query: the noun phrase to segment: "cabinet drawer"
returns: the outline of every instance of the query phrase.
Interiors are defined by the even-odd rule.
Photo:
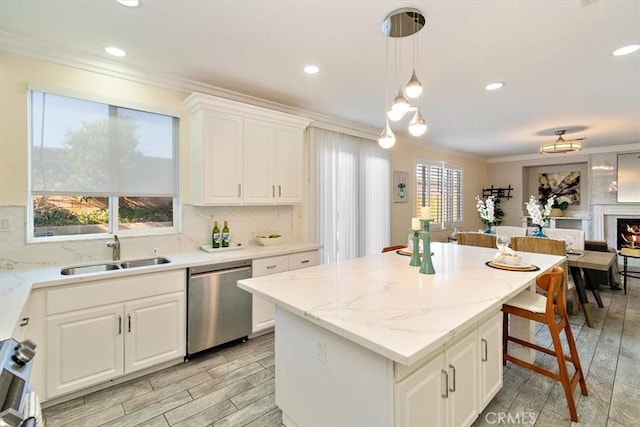
[[[289,266],[289,270],[294,270],[314,266],[319,264],[319,258],[318,251],[310,251],[293,254],[289,256],[288,260]]]
[[[252,264],[252,277],[257,277],[288,271],[288,256],[280,256],[278,257],[273,257],[254,260]]]
[[[50,315],[121,302],[141,298],[175,292],[184,292],[186,283],[186,274],[184,269],[167,272],[161,272],[93,281],[81,284],[66,286],[47,290],[46,305],[46,313]]]

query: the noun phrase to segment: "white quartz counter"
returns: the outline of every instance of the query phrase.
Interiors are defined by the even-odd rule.
[[[447,341],[491,312],[499,309],[503,303],[532,284],[540,273],[564,261],[565,257],[541,254],[523,253],[523,262],[539,266],[541,271],[527,272],[498,270],[485,265],[497,250],[493,249],[432,242],[433,261],[436,275],[419,274],[419,268],[409,266],[410,258],[392,252],[331,264],[239,281],[240,287],[277,304],[283,308],[368,349],[404,365],[411,365],[442,345]]]
[[[0,272],[0,340],[10,337],[24,307],[31,290],[36,288],[72,284],[102,279],[136,275],[159,271],[167,271],[186,268],[199,265],[213,264],[231,261],[262,258],[320,249],[321,245],[309,243],[285,243],[275,246],[266,246],[248,245],[240,249],[210,253],[203,251],[196,251],[161,255],[171,261],[171,263],[154,266],[68,276],[61,275],[60,270],[68,265],[29,270],[11,271]],[[93,261],[89,264],[112,261],[107,259],[102,261]]]

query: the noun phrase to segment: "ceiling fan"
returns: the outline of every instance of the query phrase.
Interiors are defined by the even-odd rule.
[[[566,132],[566,130],[556,130],[554,133],[559,136],[555,142],[543,144],[540,148],[540,154],[555,154],[573,152],[582,150],[582,145],[581,141],[586,138],[576,138],[568,140],[564,140],[563,136]]]

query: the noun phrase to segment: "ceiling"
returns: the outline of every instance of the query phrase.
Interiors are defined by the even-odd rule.
[[[380,30],[383,18],[394,9],[409,6],[421,9],[428,22],[419,35],[419,77],[426,88],[419,105],[429,128],[426,134],[416,139],[404,133],[409,119],[391,125],[395,133],[404,139],[489,158],[537,153],[540,144],[555,140],[554,130],[569,129],[564,138],[585,137],[584,150],[640,143],[640,52],[614,58],[611,51],[627,44],[640,43],[640,1],[592,0],[535,1],[457,1],[261,0],[208,1],[184,0],[143,0],[140,8],[128,8],[111,1],[0,0],[0,49],[19,51],[12,41],[19,40],[22,47],[31,45],[57,52],[58,57],[140,71],[155,75],[169,75],[234,91],[351,122],[378,131],[384,127],[385,95],[385,37]],[[412,58],[410,37],[401,40],[401,76],[395,81],[391,65],[389,93],[410,78]],[[113,59],[102,51],[106,45],[115,45],[129,52],[125,58]],[[318,75],[305,75],[301,69],[310,62],[320,67]],[[506,82],[504,89],[486,92],[484,85],[496,81]]]

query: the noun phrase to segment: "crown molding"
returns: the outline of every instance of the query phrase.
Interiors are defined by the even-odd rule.
[[[552,158],[557,159],[565,155],[569,163],[571,160],[571,156],[580,156],[592,154],[613,153],[617,153],[640,150],[640,143],[631,143],[629,144],[600,147],[592,147],[576,152],[560,154],[532,154],[502,157],[490,158],[485,161],[488,163],[499,163],[521,161],[539,160]]]

